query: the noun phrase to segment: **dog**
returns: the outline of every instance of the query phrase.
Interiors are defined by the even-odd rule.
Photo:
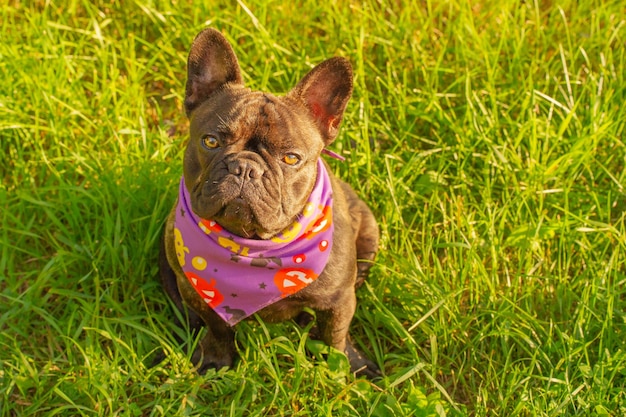
[[[191,358],[199,373],[232,366],[236,356],[233,325],[254,314],[269,323],[293,319],[300,323],[313,319],[303,309],[314,310],[318,337],[326,344],[346,353],[353,373],[371,378],[382,375],[379,367],[355,348],[347,333],[356,307],[355,290],[367,276],[379,246],[378,226],[372,212],[349,185],[335,177],[321,156],[337,136],[344,111],[352,93],[353,77],[349,60],[339,57],[331,58],[316,66],[288,93],[282,97],[249,89],[244,86],[238,61],[231,45],[219,31],[208,27],[196,36],[189,52],[184,106],[190,125],[177,201],[165,223],[159,265],[163,288],[194,330],[207,329]]]

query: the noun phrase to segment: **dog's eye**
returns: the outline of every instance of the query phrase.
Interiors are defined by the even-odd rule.
[[[205,135],[202,139],[202,143],[205,148],[210,149],[215,149],[219,147],[219,142],[217,138],[215,136],[211,135]]]
[[[298,155],[291,153],[287,154],[283,157],[283,162],[287,164],[288,165],[293,166],[299,163],[300,162],[300,158]]]

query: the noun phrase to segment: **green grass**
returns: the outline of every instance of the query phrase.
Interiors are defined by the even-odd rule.
[[[626,415],[626,151],[626,10],[622,1],[386,1],[286,2],[253,0],[224,2],[106,1],[7,1],[0,10],[0,416],[56,415],[149,416],[197,415],[374,416],[578,416]],[[373,383],[351,377],[344,357],[306,339],[307,331],[292,324],[268,325],[253,321],[240,325],[237,338],[241,358],[234,369],[198,376],[173,338],[172,310],[157,281],[157,243],[163,221],[175,198],[187,128],[182,108],[187,50],[195,34],[207,24],[220,28],[235,45],[248,86],[282,94],[314,65],[335,54],[349,57],[356,71],[355,91],[334,149],[349,159],[331,164],[369,202],[380,222],[383,246],[367,286],[359,290],[360,305],[351,329],[358,345],[385,368],[385,379]],[[162,366],[148,368],[152,355],[163,348],[170,354]]]

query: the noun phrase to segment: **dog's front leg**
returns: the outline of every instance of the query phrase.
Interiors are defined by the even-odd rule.
[[[235,331],[215,313],[210,309],[203,312],[202,317],[206,324],[206,333],[194,351],[191,358],[192,362],[197,368],[199,374],[204,374],[210,368],[219,369],[225,367],[232,367],[236,355],[235,340]]]
[[[356,308],[356,297],[354,291],[346,291],[341,299],[337,300],[331,309],[317,312],[319,332],[323,341],[330,346],[339,350],[347,355],[353,373],[372,379],[382,376],[379,368],[375,363],[368,359],[354,347],[349,339],[349,327]]]
[[[319,311],[317,314],[319,331],[321,338],[326,344],[335,348],[343,352],[346,350],[349,326],[355,311],[356,305],[356,297],[353,291],[345,291],[342,297],[334,302],[328,310]]]
[[[192,362],[197,368],[198,374],[204,374],[210,368],[218,369],[225,367],[231,367],[234,361],[236,354],[234,329],[230,326],[210,307],[206,303],[202,298],[197,295],[196,291],[185,276],[179,275],[177,280],[178,288],[187,307],[196,314],[205,325],[206,333],[194,351],[191,358]]]

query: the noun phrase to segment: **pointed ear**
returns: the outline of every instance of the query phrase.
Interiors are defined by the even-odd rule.
[[[288,95],[290,97],[303,103],[317,124],[326,145],[330,143],[336,138],[345,108],[351,96],[353,85],[353,78],[351,65],[346,58],[336,57],[325,61],[313,68],[296,86]]]
[[[220,32],[211,28],[207,28],[198,34],[194,40],[189,53],[187,69],[188,73],[184,105],[188,116],[213,93],[226,84],[230,83],[243,84],[239,65],[235,54],[230,44]]]

